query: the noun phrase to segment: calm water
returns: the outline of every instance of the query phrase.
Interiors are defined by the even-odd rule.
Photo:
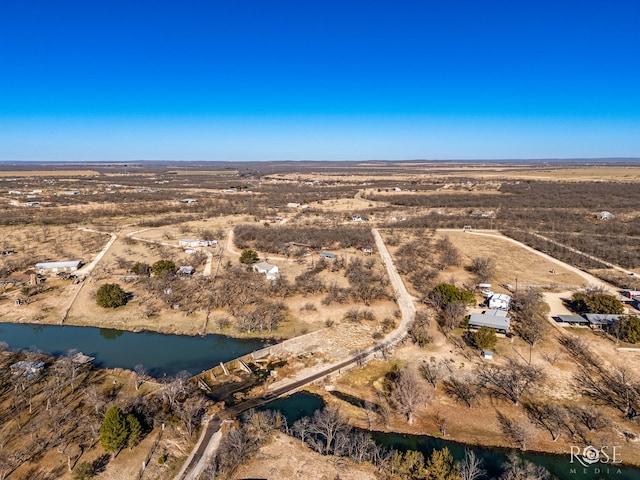
[[[267,342],[259,339],[237,339],[219,335],[193,336],[170,335],[151,332],[134,333],[120,330],[85,327],[0,323],[0,342],[6,342],[11,349],[28,349],[41,351],[57,356],[66,354],[70,349],[76,349],[95,358],[94,364],[107,368],[121,368],[132,369],[138,364],[144,365],[149,374],[158,378],[164,375],[170,376],[184,370],[191,374],[195,374],[219,364],[262,348]]]
[[[374,439],[379,445],[403,451],[410,450],[421,451],[427,458],[433,449],[448,448],[456,460],[462,460],[466,449],[470,449],[483,459],[483,467],[487,474],[486,478],[491,479],[499,477],[502,471],[501,465],[506,461],[508,449],[471,447],[460,443],[427,436],[377,432],[371,432]],[[576,464],[570,464],[570,455],[554,455],[526,452],[522,455],[528,460],[549,470],[554,476],[560,480],[586,479],[591,480],[640,480],[640,469],[629,467],[614,468],[603,464],[597,464],[586,469]],[[300,392],[284,398],[278,399],[262,407],[262,409],[280,410],[286,418],[290,427],[297,420],[305,416],[312,416],[314,412],[324,406],[324,402],[320,397],[304,392]],[[623,442],[619,451],[623,462],[625,450]]]

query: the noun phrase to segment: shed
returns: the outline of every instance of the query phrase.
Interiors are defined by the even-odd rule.
[[[481,353],[481,357],[488,360],[492,360],[493,358],[493,351],[487,350],[483,350]]]
[[[468,326],[471,328],[479,328],[484,326],[495,329],[497,331],[506,333],[509,329],[510,325],[510,320],[506,315],[507,312],[503,310],[491,309],[479,314],[477,313],[471,314],[469,319]]]
[[[178,269],[177,273],[181,275],[191,275],[195,272],[195,268],[192,266],[180,266]]]
[[[36,263],[35,267],[38,273],[42,274],[47,273],[51,273],[55,274],[61,272],[70,272],[77,271],[83,263],[79,260],[72,261],[45,262]]]
[[[337,258],[337,254],[332,253],[328,252],[322,252],[318,255],[322,258],[333,259]]]
[[[614,217],[614,215],[610,212],[606,211],[602,211],[598,213],[597,212],[596,217],[600,220],[608,220]]]

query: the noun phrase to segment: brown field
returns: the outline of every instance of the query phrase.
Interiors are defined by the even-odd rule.
[[[374,343],[384,319],[393,319],[398,307],[392,300],[377,300],[367,307],[376,319],[352,324],[343,319],[350,308],[366,308],[353,300],[322,305],[327,292],[291,295],[282,299],[288,308],[285,320],[273,332],[244,332],[218,321],[231,315],[226,308],[175,309],[149,287],[130,273],[131,263],[171,259],[178,267],[194,261],[178,244],[180,238],[200,238],[204,231],[214,232],[219,245],[204,248],[212,257],[211,276],[222,275],[226,265],[238,266],[239,249],[233,242],[233,227],[245,223],[276,230],[276,216],[288,227],[352,227],[351,214],[371,217],[367,226],[381,228],[385,240],[400,239],[390,250],[393,256],[402,244],[428,235],[434,242],[446,236],[461,254],[462,264],[441,271],[435,281],[471,285],[475,280],[467,268],[476,256],[495,258],[497,269],[491,282],[496,293],[534,287],[544,289],[551,315],[568,312],[562,302],[576,290],[602,281],[588,275],[577,256],[562,257],[582,271],[524,248],[495,231],[483,236],[461,232],[462,224],[516,225],[522,231],[539,231],[561,242],[575,241],[579,247],[602,256],[612,251],[637,253],[636,206],[629,196],[584,207],[580,202],[594,200],[583,190],[575,190],[574,206],[564,208],[563,189],[554,186],[579,182],[605,190],[640,181],[640,165],[550,165],[436,162],[354,162],[347,165],[309,165],[247,164],[226,171],[222,165],[191,164],[182,172],[177,165],[140,167],[135,176],[116,173],[120,166],[91,169],[2,171],[2,230],[0,249],[17,251],[0,258],[1,276],[28,271],[36,261],[78,259],[89,264],[109,239],[105,232],[114,232],[119,237],[84,282],[73,284],[73,280],[46,276],[38,289],[0,286],[0,320],[17,322],[70,324],[187,334],[213,333],[298,338],[301,346],[318,345],[318,362]],[[331,388],[358,398],[374,400],[381,391],[381,380],[393,364],[418,366],[432,358],[451,360],[455,372],[472,372],[482,361],[473,349],[459,347],[464,332],[458,328],[447,339],[432,320],[432,341],[424,350],[408,342],[396,348],[389,361],[375,361],[311,388],[342,411],[354,425],[367,426],[364,411],[330,393]],[[524,408],[485,396],[469,410],[438,387],[411,427],[396,413],[374,427],[390,431],[439,435],[434,416],[445,413],[449,421],[447,438],[475,444],[509,446],[497,423],[497,410],[515,418],[525,418]],[[550,320],[544,340],[531,349],[532,362],[544,366],[548,379],[531,395],[567,405],[595,406],[579,395],[572,380],[578,366],[558,341],[562,335],[572,334],[584,339],[606,366],[627,365],[635,379],[640,377],[640,352],[618,350],[614,342],[585,328],[561,329]],[[372,478],[370,470],[350,465],[344,468],[303,448],[297,440],[278,435],[238,474],[238,478],[298,478],[306,472],[319,472],[328,479]],[[589,439],[624,443],[624,463],[639,462],[640,446],[627,438],[640,438],[640,428],[609,407],[602,407],[610,421]],[[62,190],[82,183],[84,190],[74,198],[59,197],[47,208],[14,207],[8,201],[25,198],[7,194],[9,190],[51,189],[50,182],[57,182],[55,189]],[[281,249],[258,253],[261,258],[279,266],[282,276],[291,283],[319,260],[318,250],[296,260],[281,256]],[[101,284],[119,282],[132,297],[126,306],[113,310],[96,306],[95,293]],[[499,338],[494,364],[505,365],[508,357],[529,361],[529,346],[517,336]],[[543,208],[532,208],[522,181],[554,182],[549,191],[559,196]],[[137,470],[141,449],[122,453],[99,478],[115,478],[126,469]],[[565,453],[571,440],[564,435],[555,443],[545,431],[538,429],[530,449]],[[346,270],[326,270],[317,275],[328,285],[349,287]],[[206,260],[196,265],[196,277],[176,280],[187,290],[196,286],[205,272]],[[346,260],[371,258],[352,246],[336,252]],[[166,443],[163,448],[176,457],[185,457],[189,446]],[[616,218],[606,223],[594,220],[594,211],[612,209]],[[394,196],[425,197],[422,203],[390,204]],[[427,285],[414,286],[404,279],[418,306]],[[149,478],[169,478],[171,473],[156,464]],[[474,209],[492,211],[496,219],[470,217]],[[237,194],[222,194],[230,181],[245,188]],[[285,208],[288,202],[308,202],[309,209]],[[619,270],[614,281],[619,285],[633,277]],[[266,293],[269,284],[261,279],[250,285]],[[196,195],[197,204],[184,205],[178,199]],[[92,225],[102,233],[81,231],[74,227]],[[291,363],[280,372],[294,374],[299,365]],[[60,463],[62,456],[50,453],[45,462]],[[604,277],[611,271],[595,267],[590,271]],[[510,211],[510,199],[520,195],[520,203]],[[545,358],[558,352],[557,362],[552,365]],[[381,197],[375,201],[362,198],[363,193]],[[399,219],[419,220],[407,227]],[[425,269],[435,257],[425,255]],[[402,193],[390,191],[402,183]],[[378,260],[373,271],[383,271]]]
[[[24,170],[26,171],[18,170],[0,170],[0,177],[65,177],[88,176],[95,176],[99,175],[99,172],[92,170]]]

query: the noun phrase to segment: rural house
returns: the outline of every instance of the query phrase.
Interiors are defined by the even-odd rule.
[[[507,316],[506,310],[490,309],[485,312],[480,314],[476,313],[470,315],[468,324],[469,328],[473,328],[488,327],[502,333],[507,333],[510,326],[510,320]]]
[[[508,310],[511,299],[509,295],[501,293],[499,294],[494,294],[489,297],[488,301],[488,305],[489,309]]]
[[[263,274],[265,274],[268,280],[276,280],[279,276],[279,270],[278,266],[269,264],[266,262],[261,262],[253,265],[253,271]]]

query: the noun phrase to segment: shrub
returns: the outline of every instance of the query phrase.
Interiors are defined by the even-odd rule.
[[[108,284],[104,284],[100,286],[96,294],[96,303],[100,306],[106,308],[115,308],[123,306],[127,303],[127,294],[117,283],[110,283]]]
[[[495,347],[497,343],[497,339],[496,335],[495,330],[489,327],[483,326],[476,331],[472,333],[472,338],[474,346],[479,349],[484,350],[491,350]]]
[[[131,269],[134,274],[142,276],[149,276],[151,272],[151,267],[147,264],[143,262],[136,262]]]
[[[175,274],[176,268],[175,263],[169,260],[160,260],[151,265],[151,270],[156,277],[162,277]]]
[[[603,293],[595,292],[577,292],[572,297],[572,305],[574,310],[579,313],[619,314],[624,314],[624,306],[615,296]]]
[[[245,250],[241,253],[240,258],[240,262],[244,264],[252,264],[258,262],[259,258],[257,252],[253,250]]]

